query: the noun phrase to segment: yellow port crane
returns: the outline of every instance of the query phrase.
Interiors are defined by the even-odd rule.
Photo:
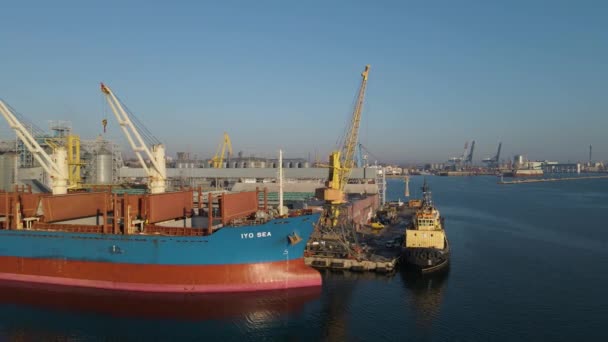
[[[231,141],[229,135],[224,131],[223,139],[220,143],[213,158],[211,159],[211,163],[213,168],[223,168],[224,157],[226,152],[226,148],[228,148],[228,155],[226,159],[229,160],[233,153]]]
[[[362,79],[354,109],[344,137],[341,146],[330,154],[329,159],[329,163],[330,171],[329,180],[323,194],[324,199],[328,206],[326,212],[326,216],[329,220],[329,224],[333,227],[337,225],[340,213],[339,206],[346,202],[344,191],[345,187],[350,177],[351,171],[354,166],[354,158],[358,137],[359,129],[370,65],[366,65],[365,70],[361,73]]]
[[[81,161],[80,154],[80,139],[79,135],[75,135],[70,133],[63,137],[45,139],[45,143],[52,148],[53,151],[62,148],[67,149],[68,180],[68,191],[75,191],[79,189],[82,189],[81,166],[86,165]]]

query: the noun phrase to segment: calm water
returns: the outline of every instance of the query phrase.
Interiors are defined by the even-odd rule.
[[[271,293],[189,298],[186,305],[182,299],[160,299],[152,303],[134,297],[118,298],[69,296],[0,288],[0,340],[203,340],[286,340],[303,341],[326,340],[479,340],[571,340],[579,338],[608,339],[608,180],[587,180],[564,182],[509,185],[496,185],[496,177],[428,177],[435,202],[446,218],[446,226],[452,249],[452,265],[449,273],[438,277],[423,278],[401,273],[390,277],[361,274],[325,273],[323,289]],[[403,197],[403,180],[389,180],[389,200]],[[413,195],[418,195],[422,177],[414,177],[410,183]]]

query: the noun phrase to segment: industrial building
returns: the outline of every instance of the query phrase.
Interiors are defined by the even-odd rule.
[[[246,157],[241,154],[223,163],[224,168],[212,168],[208,160],[193,158],[186,152],[178,152],[175,159],[167,163],[167,185],[169,189],[178,189],[184,187],[200,187],[209,191],[251,191],[257,188],[267,188],[269,192],[269,201],[273,203],[278,201],[278,185],[276,181],[278,173],[278,159]],[[135,161],[123,161],[122,150],[117,144],[99,137],[91,140],[79,139],[80,160],[79,165],[82,185],[145,184],[147,176],[145,170]],[[50,192],[49,183],[49,176],[27,149],[15,140],[0,141],[0,190],[11,190],[15,184],[31,186],[34,192]],[[310,167],[310,163],[304,158],[283,159],[285,200],[288,202],[305,200],[314,197],[317,190],[324,187],[330,172],[329,168]],[[352,194],[384,194],[384,175],[381,168],[374,167],[352,169],[351,180],[346,186],[345,191]],[[55,134],[41,133],[35,137],[42,147],[50,153],[52,149],[48,142],[50,137],[54,139],[71,135],[70,123],[63,122],[61,126],[53,125]]]
[[[118,145],[100,137],[93,140],[79,140],[79,161],[77,167],[81,184],[98,185],[119,184],[119,169],[123,167],[122,151]],[[12,141],[0,141],[0,146],[4,149],[0,151],[0,168],[2,172],[0,179],[0,190],[10,190],[13,184],[30,185],[37,192],[49,192],[49,175],[35,159],[30,152],[19,143]],[[49,138],[58,139],[58,136],[43,134],[35,136],[43,149],[50,153],[52,149]]]
[[[167,174],[168,187],[175,189],[182,187],[202,187],[211,190],[230,190],[241,191],[250,190],[256,187],[268,187],[273,193],[278,171],[278,161],[274,159],[258,159],[240,158],[230,161],[229,168],[212,168],[204,161],[188,159],[188,154],[179,152],[175,161],[168,163]],[[93,140],[80,140],[81,175],[83,184],[98,185],[121,184],[127,183],[142,184],[146,182],[146,173],[142,167],[127,167],[123,161],[120,147],[112,142],[100,138]],[[15,183],[32,185],[35,191],[43,192],[48,191],[48,176],[44,170],[29,154],[27,150],[16,150],[15,140],[0,142],[4,149],[0,153],[0,189],[8,191]],[[311,168],[305,159],[285,159],[283,163],[286,192],[300,192],[314,194],[316,188],[322,188],[329,175],[329,168]],[[347,185],[346,191],[350,193],[378,193],[378,187],[376,183],[382,175],[378,168],[354,168],[351,174],[351,184]],[[44,144],[44,138],[40,138],[42,145],[50,150],[50,146]]]

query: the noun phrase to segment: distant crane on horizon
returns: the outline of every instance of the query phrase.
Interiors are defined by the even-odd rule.
[[[218,147],[214,156],[210,161],[211,166],[214,168],[224,168],[224,160],[225,158],[228,164],[233,153],[231,140],[227,132],[224,132],[223,138]],[[226,154],[227,151],[227,156]]]
[[[500,162],[500,156],[501,152],[502,142],[499,142],[498,148],[496,153],[495,156],[488,158],[483,159],[482,162],[486,164],[489,167],[498,167],[498,166]]]
[[[464,149],[462,155],[460,156],[450,158],[449,161],[453,163],[457,164],[461,163],[465,159],[466,153],[468,149],[468,141],[465,141]]]
[[[456,167],[467,165],[471,165],[473,160],[473,156],[475,145],[475,140],[471,140],[470,150],[469,147],[469,141],[465,141],[464,149],[462,155],[457,157],[453,157],[449,159],[449,162],[454,164],[455,168]]]
[[[475,140],[472,140],[469,152],[465,160],[465,163],[471,165],[473,161],[474,150],[475,146]]]

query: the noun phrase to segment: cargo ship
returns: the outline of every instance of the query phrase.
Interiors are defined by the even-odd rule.
[[[423,273],[428,273],[445,268],[449,264],[450,250],[449,243],[444,230],[444,221],[438,209],[433,206],[430,190],[425,180],[422,188],[423,198],[421,206],[416,212],[410,225],[406,228],[403,248],[402,259],[407,266],[419,270]]]
[[[266,206],[259,207],[259,191],[217,195],[207,194],[206,213],[202,193],[191,190],[160,194],[120,195],[106,192],[53,195],[22,192],[0,193],[0,281],[32,286],[65,287],[151,293],[199,293],[240,292],[321,286],[320,273],[304,264],[303,255],[306,242],[321,214],[303,210],[280,217],[273,216]],[[198,196],[198,209],[193,203]]]

